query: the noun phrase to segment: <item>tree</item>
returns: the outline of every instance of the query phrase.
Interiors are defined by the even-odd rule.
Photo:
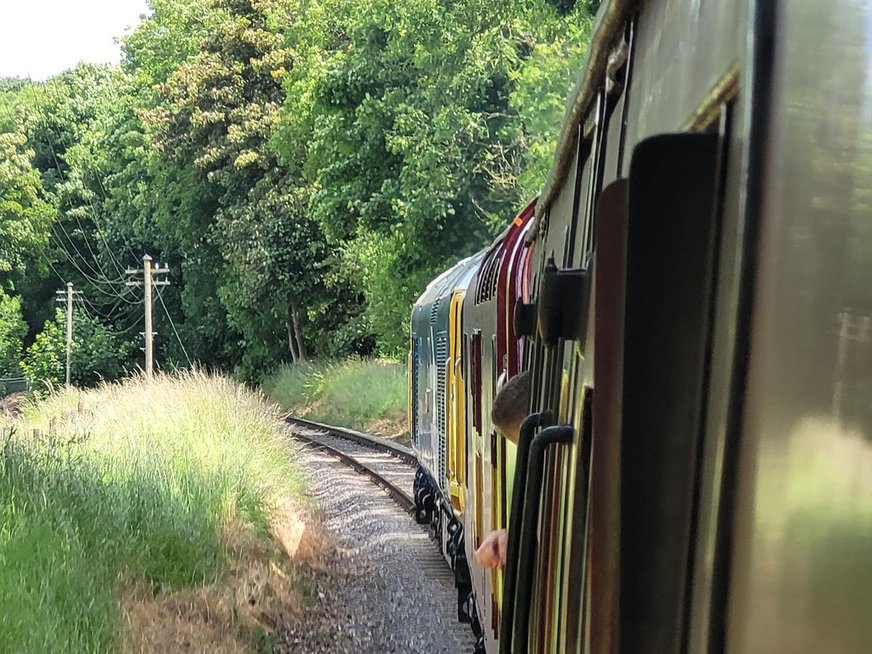
[[[406,347],[410,303],[437,271],[484,246],[539,187],[547,170],[567,93],[571,85],[573,63],[579,59],[589,20],[579,9],[563,20],[547,2],[488,2],[484,0],[393,2],[386,0],[331,1],[306,14],[305,25],[289,32],[295,63],[286,83],[287,95],[275,144],[284,162],[303,173],[312,188],[311,213],[331,243],[344,250],[348,266],[359,271],[367,303],[367,316],[383,351],[394,353]],[[567,31],[566,24],[574,20],[580,25]],[[529,154],[534,171],[526,174]],[[543,70],[557,62],[556,70]]]
[[[20,374],[19,363],[23,340],[27,332],[27,326],[23,319],[21,312],[21,298],[7,295],[0,288],[0,376],[16,376]]]
[[[210,206],[175,217],[182,251],[207,253],[217,294],[227,312],[226,322],[241,335],[243,373],[248,374],[271,361],[306,358],[305,329],[311,311],[322,301],[328,287],[320,280],[332,262],[317,223],[308,214],[307,188],[299,176],[280,167],[270,144],[284,92],[281,81],[292,62],[276,24],[286,25],[292,18],[283,12],[283,4],[277,1],[221,0],[213,5],[220,20],[201,42],[198,53],[181,64],[156,90],[158,105],[146,114],[146,121],[153,134],[161,167],[187,171],[201,197],[211,198]],[[343,320],[343,312],[333,312],[336,322]]]
[[[36,194],[47,218],[42,223],[41,241],[29,249],[24,265],[16,267],[9,276],[10,281],[24,298],[23,312],[33,335],[41,324],[54,314],[54,289],[70,280],[98,305],[98,310],[119,320],[129,321],[131,316],[123,309],[134,304],[131,290],[124,286],[123,269],[132,261],[122,262],[125,231],[107,229],[102,200],[105,189],[95,168],[92,143],[99,130],[95,126],[117,110],[117,91],[124,79],[119,72],[109,67],[83,64],[44,83],[23,83],[17,86],[16,94],[6,98],[19,117],[20,129],[31,158],[33,175],[37,177]]]
[[[174,324],[156,306],[158,360],[184,361],[174,330],[193,360],[253,379],[275,363],[307,357],[403,351],[411,302],[438,271],[489,242],[540,187],[550,166],[566,99],[581,62],[589,32],[591,3],[556,0],[399,0],[150,0],[153,11],[125,41],[121,67],[81,65],[43,83],[0,80],[0,288],[13,289],[30,330],[23,340],[46,351],[44,376],[56,374],[53,341],[35,333],[54,315],[54,292],[59,283],[74,282],[110,333],[137,333],[142,316],[139,293],[124,285],[124,269],[139,262],[144,252],[171,266],[173,284],[160,293]]]
[[[25,132],[24,118],[17,110],[12,116],[7,105],[6,117],[0,116],[0,275],[14,271],[23,272],[28,257],[27,253],[36,248],[44,247],[51,211],[50,207],[42,198],[42,185],[39,173],[32,165],[34,151],[28,147],[28,140]]]
[[[102,325],[99,320],[77,309],[74,318],[71,383],[78,387],[92,386],[104,380],[110,381],[119,378],[126,371],[131,352],[131,345],[113,330]],[[26,351],[20,366],[33,389],[48,390],[63,383],[65,379],[66,345],[66,314],[58,308],[53,320],[47,321],[33,343]]]

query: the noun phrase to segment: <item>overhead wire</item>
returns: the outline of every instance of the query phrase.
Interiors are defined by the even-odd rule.
[[[125,274],[118,259],[115,256],[107,240],[102,227],[97,219],[99,213],[92,198],[89,195],[85,198],[91,209],[91,213],[96,233],[102,241],[110,261],[118,274],[123,275]],[[103,187],[102,180],[101,182],[96,174],[95,177],[97,183],[104,195],[104,199],[106,199],[105,189]],[[123,247],[129,252],[134,259],[136,258],[127,246],[126,243],[122,243]]]
[[[114,326],[118,324],[117,315],[114,320],[113,317],[98,310],[94,304],[88,301],[86,297],[84,295],[76,297],[75,301],[79,302],[79,307],[89,316],[102,322],[101,318],[105,320],[109,320]],[[113,330],[115,334],[122,335],[127,333],[141,324],[144,319],[144,313],[140,311],[133,322],[122,328],[117,328]]]
[[[111,307],[108,314],[102,311],[92,302],[88,298],[83,292],[79,291],[74,297],[75,300],[80,302],[84,309],[86,304],[91,310],[87,312],[94,317],[95,314],[105,320],[113,322],[115,317],[112,313],[117,311],[121,306],[117,301]],[[64,287],[66,287],[67,282],[53,264],[42,248],[39,248],[40,253],[45,260],[49,267]],[[144,318],[144,314],[140,314],[139,323]],[[137,302],[133,304],[138,306],[142,302]],[[91,311],[95,312],[92,315]],[[127,328],[129,330],[132,326]]]
[[[95,230],[102,241],[108,255],[120,277],[124,275],[124,269],[114,254],[106,238],[104,227],[100,225],[98,218],[99,213],[96,207],[92,196],[88,194],[84,197],[91,209],[92,219],[96,228]],[[102,173],[96,165],[85,170],[85,172],[90,172],[102,196],[104,201],[108,199],[108,195],[102,177]],[[121,237],[121,247],[136,261],[137,255],[134,254],[126,239]]]
[[[192,362],[184,345],[168,309],[164,301],[159,287],[155,287],[156,294],[160,302],[163,307],[175,335],[184,354],[189,366],[193,366]]]
[[[116,301],[110,309],[108,315],[101,312],[87,297],[83,292],[76,296],[92,307],[92,309],[106,320],[113,321],[112,313],[118,310],[121,305]],[[52,271],[65,288],[67,281],[60,273],[47,255],[42,247],[39,247],[39,252]],[[144,314],[140,314],[139,319],[136,324],[142,321]],[[141,305],[141,301],[132,303],[131,306]],[[129,330],[136,325],[132,325],[121,332]]]
[[[85,200],[89,205],[92,220],[94,224],[94,230],[103,242],[107,254],[119,277],[114,280],[110,280],[106,272],[100,265],[100,259],[97,255],[77,214],[71,213],[81,231],[83,240],[97,267],[96,269],[87,262],[86,258],[78,248],[61,221],[57,222],[72,247],[90,269],[92,273],[98,277],[102,276],[104,283],[124,285],[124,273],[105,236],[97,218],[98,213],[92,199],[86,195]],[[56,149],[49,128],[45,131],[53,162],[61,183],[66,184],[67,180],[59,163]],[[39,111],[40,118],[44,120],[44,108],[41,102],[37,102],[34,96],[35,103]],[[72,257],[67,253],[68,259],[82,272],[79,266],[72,261]],[[105,190],[102,185],[102,181],[98,180],[99,185],[105,196]],[[130,251],[125,242],[125,248]],[[88,280],[94,283],[93,279]]]
[[[99,306],[95,304],[83,293],[78,296],[81,301],[91,309],[89,310],[104,320],[111,322],[114,322],[118,316],[117,314],[118,310],[121,306],[117,301],[109,308],[108,313],[104,313]]]
[[[93,265],[88,264],[88,266],[95,275],[100,276],[102,275],[105,280],[109,281],[105,271],[100,265],[99,258],[94,251],[87,236],[87,233],[77,215],[74,212],[72,215],[81,231],[84,242],[93,259],[97,266],[96,270]],[[49,128],[45,131],[55,168],[61,183],[65,185],[68,184],[66,178],[60,166],[53,140]],[[66,236],[70,244],[79,256],[87,263],[86,258],[81,252],[75,244],[61,221],[56,222]],[[119,275],[123,275],[119,269]]]
[[[104,202],[109,198],[108,194],[101,178],[101,171],[96,170],[94,179],[103,197]],[[109,255],[116,263],[116,270],[120,265],[112,253],[111,249],[108,244],[102,230],[98,227],[98,233],[101,237]],[[121,245],[130,257],[136,260],[137,256],[132,250],[125,239],[121,238]],[[92,200],[88,198],[92,208],[92,212],[96,216],[96,209]],[[96,225],[96,217],[95,222]]]
[[[87,273],[77,264],[75,259],[70,255],[52,229],[51,228],[49,234],[69,262],[87,281],[91,283],[94,290],[108,297],[116,298],[131,305],[139,303],[131,300],[118,292],[109,282],[97,279]],[[102,286],[108,286],[111,290],[111,292],[103,289]],[[125,286],[125,293],[129,292]]]
[[[89,206],[92,219],[95,228],[94,230],[103,243],[106,253],[117,273],[121,276],[125,274],[120,263],[115,255],[106,238],[104,229],[100,224],[98,217],[99,213],[92,198],[89,194],[84,197]],[[108,198],[106,191],[100,176],[100,171],[91,169],[90,172],[94,175],[94,179],[103,196],[104,200]],[[137,258],[125,241],[126,240],[122,240],[122,246],[133,259]],[[78,223],[78,218],[74,216]],[[81,222],[79,224],[81,229]]]
[[[64,286],[67,284],[67,280],[63,277],[55,267],[51,260],[47,255],[42,247],[38,245],[38,249],[41,255],[49,266]]]
[[[102,276],[108,280],[108,279],[102,269],[99,272],[89,263],[87,258],[81,252],[66,229],[61,221],[56,221],[51,227],[53,231],[55,223],[60,228],[72,248],[94,275],[98,276]],[[92,257],[96,258],[92,251]]]
[[[115,334],[125,334],[129,332],[133,329],[139,326],[144,320],[145,315],[142,311],[138,316],[133,322],[122,329],[116,330]]]
[[[50,226],[50,231],[56,240],[56,244],[63,249],[67,257],[83,275],[88,275],[90,281],[112,287],[115,284],[123,284],[123,279],[111,280],[101,271],[99,273],[88,261],[78,248],[62,223],[59,221]],[[63,232],[72,248],[91,272],[87,273],[77,264],[63,243],[61,238],[57,234],[53,228],[56,224]]]
[[[131,306],[141,305],[142,301],[133,301],[118,292],[115,286],[124,285],[126,294],[128,288],[124,277],[125,273],[108,242],[98,219],[98,212],[92,198],[86,194],[83,199],[88,203],[95,231],[103,243],[106,253],[119,276],[115,279],[110,279],[105,270],[100,264],[100,258],[92,247],[85,228],[76,213],[71,213],[81,232],[84,243],[92,258],[96,268],[81,251],[61,221],[56,222],[72,248],[91,273],[86,272],[69,251],[51,225],[49,235],[72,266],[91,284],[93,289],[104,296],[113,299],[114,303],[108,314],[104,313],[82,293],[75,296],[81,309],[92,318],[98,319],[112,320],[112,313],[120,307],[119,301]],[[155,287],[156,293],[189,366],[193,364],[158,287]],[[50,130],[46,129],[48,143],[55,169],[62,184],[66,185],[67,181],[61,168]],[[40,253],[54,273],[63,284],[67,283],[41,246]],[[145,317],[143,312],[134,322],[116,333],[125,334],[142,323]],[[92,171],[105,200],[108,196],[99,174]],[[136,259],[125,239],[121,244],[132,257]],[[42,103],[35,102],[40,112],[40,118],[44,117]]]

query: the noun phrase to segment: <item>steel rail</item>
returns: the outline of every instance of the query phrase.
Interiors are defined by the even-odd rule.
[[[284,419],[290,424],[320,430],[334,436],[355,442],[359,444],[386,452],[407,463],[415,466],[418,462],[415,453],[409,448],[394,442],[345,428],[328,425],[301,418],[288,416]]]
[[[322,441],[315,436],[292,431],[294,437],[304,441],[308,442],[352,468],[359,473],[366,475],[372,481],[386,491],[390,497],[405,511],[410,514],[414,511],[414,502],[410,496],[375,470],[347,454]],[[332,427],[320,424],[318,428],[335,435]],[[311,425],[302,425],[311,428]]]

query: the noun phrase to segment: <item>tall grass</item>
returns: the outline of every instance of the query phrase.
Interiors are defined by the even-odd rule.
[[[270,512],[280,499],[299,490],[299,479],[276,418],[256,394],[227,379],[193,373],[146,382],[139,379],[80,393],[71,390],[27,407],[23,419],[2,432],[0,462],[0,652],[105,652],[117,649],[123,641],[117,594],[124,582],[148,583],[157,591],[203,585],[220,578],[227,568],[227,550],[223,537],[226,528],[240,523],[257,532],[266,533]]]
[[[306,363],[284,366],[263,382],[264,391],[285,409],[293,414],[334,425],[366,430],[396,437],[406,431],[407,374],[405,366],[391,361],[350,359],[339,362]]]

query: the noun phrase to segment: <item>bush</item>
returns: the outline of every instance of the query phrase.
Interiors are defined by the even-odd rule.
[[[284,366],[263,382],[264,391],[283,408],[298,417],[305,417],[329,424],[363,430],[390,436],[398,436],[406,432],[407,373],[405,365],[389,360],[351,359],[339,362],[304,363]]]
[[[22,316],[21,305],[21,298],[8,296],[0,288],[0,376],[16,376],[20,375],[19,362],[23,339],[27,332],[27,326]]]
[[[103,381],[111,381],[120,378],[125,371],[124,362],[128,360],[132,351],[132,344],[105,326],[97,319],[83,312],[76,312],[74,318],[71,381],[74,386],[89,387]],[[21,368],[33,388],[39,390],[48,390],[54,385],[62,384],[65,379],[66,351],[66,318],[64,312],[58,309],[53,320],[47,321],[31,346],[27,349]]]
[[[408,344],[412,305],[431,279],[437,276],[446,266],[437,265],[424,267],[421,260],[408,261],[409,257],[403,254],[400,244],[395,238],[385,238],[375,234],[370,234],[357,240],[348,250],[349,261],[358,269],[366,300],[365,316],[368,325],[376,336],[377,349],[381,355],[395,357],[406,351]]]

